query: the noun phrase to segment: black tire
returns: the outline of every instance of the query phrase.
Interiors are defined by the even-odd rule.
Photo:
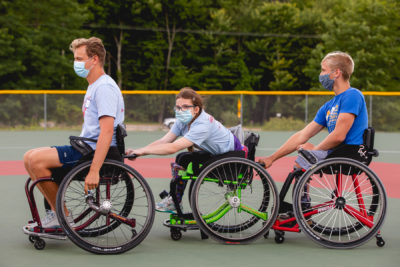
[[[317,243],[325,247],[346,249],[360,246],[376,236],[384,221],[386,213],[387,202],[385,190],[381,182],[374,172],[365,165],[357,161],[346,158],[333,158],[322,161],[309,170],[301,177],[294,190],[293,208],[298,223],[304,233]]]
[[[34,244],[33,242],[35,248],[38,250],[43,250],[45,248],[46,244],[44,240],[40,238],[37,238],[34,242]]]
[[[179,229],[171,228],[170,232],[171,238],[171,239],[175,241],[179,241],[182,237],[182,234],[180,230]]]
[[[194,184],[190,202],[194,217],[201,230],[207,235],[220,242],[229,244],[248,243],[263,235],[269,230],[276,218],[279,209],[278,196],[277,190],[274,182],[267,172],[258,164],[253,161],[242,158],[226,158],[217,161],[209,165],[202,171]],[[222,206],[226,213],[221,216],[217,215],[214,216]],[[246,207],[253,209],[252,214]],[[255,213],[261,214],[256,217]]]
[[[149,232],[153,224],[155,212],[154,207],[154,199],[150,188],[145,180],[139,173],[129,166],[118,161],[110,160],[106,160],[103,165],[100,171],[100,183],[93,196],[94,203],[97,207],[107,202],[112,204],[108,213],[102,214],[91,209],[86,202],[84,191],[84,180],[91,166],[91,162],[87,162],[83,163],[71,170],[63,180],[57,194],[57,216],[60,223],[67,236],[78,246],[90,252],[97,254],[117,254],[125,252],[133,248],[142,242]],[[123,223],[119,217],[127,219],[127,223]],[[67,217],[65,207],[70,212]],[[116,216],[110,216],[111,212]],[[73,224],[71,224],[71,216],[73,220]]]

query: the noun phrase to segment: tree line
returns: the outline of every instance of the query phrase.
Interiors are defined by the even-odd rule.
[[[76,76],[72,69],[73,56],[69,49],[70,43],[74,38],[96,36],[102,38],[107,50],[105,69],[117,82],[123,90],[178,90],[186,85],[198,90],[239,90],[270,91],[322,90],[318,80],[321,60],[326,53],[337,50],[345,51],[351,54],[355,62],[355,71],[351,80],[352,86],[367,91],[399,91],[400,63],[400,3],[395,0],[291,0],[283,1],[249,0],[45,0],[1,0],[0,8],[0,89],[83,89],[87,86],[86,81]],[[129,119],[138,120],[160,121],[170,106],[164,97],[153,98],[147,102],[140,99],[134,105],[136,110],[127,113]],[[246,108],[253,114],[252,121],[260,123],[270,119],[274,114],[279,98],[272,96],[252,100]],[[298,102],[284,103],[290,109],[282,116],[291,116]],[[3,97],[0,118],[5,104],[19,106]],[[158,109],[149,109],[143,114],[144,107],[151,105]],[[232,109],[221,103],[220,109]]]

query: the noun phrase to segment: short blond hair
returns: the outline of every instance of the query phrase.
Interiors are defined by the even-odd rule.
[[[339,51],[335,51],[327,54],[322,61],[322,62],[326,61],[327,65],[333,70],[339,69],[342,73],[344,80],[349,80],[354,70],[354,62],[351,56],[347,53]]]
[[[104,65],[106,53],[106,51],[102,42],[102,40],[96,37],[90,37],[89,39],[83,38],[74,39],[70,45],[70,49],[73,53],[78,48],[82,46],[86,46],[86,52],[89,58],[93,57],[93,56],[97,55],[102,65]]]

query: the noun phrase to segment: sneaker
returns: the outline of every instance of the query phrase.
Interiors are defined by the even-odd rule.
[[[168,212],[172,213],[177,210],[176,209],[175,205],[171,196],[167,196],[161,201],[157,203],[156,204],[156,210],[159,211],[164,212]],[[182,204],[180,204],[180,207],[182,211],[183,209]]]
[[[46,215],[41,222],[43,228],[61,228],[56,215],[55,211],[49,210],[50,211],[46,211]],[[25,229],[33,232],[35,227],[38,226],[37,222],[36,222],[28,224],[24,227]]]

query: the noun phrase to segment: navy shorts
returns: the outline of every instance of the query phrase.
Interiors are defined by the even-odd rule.
[[[72,146],[65,145],[63,146],[54,146],[52,147],[56,148],[58,153],[60,162],[63,164],[62,168],[68,168],[72,167],[82,158],[82,154],[72,147]]]

